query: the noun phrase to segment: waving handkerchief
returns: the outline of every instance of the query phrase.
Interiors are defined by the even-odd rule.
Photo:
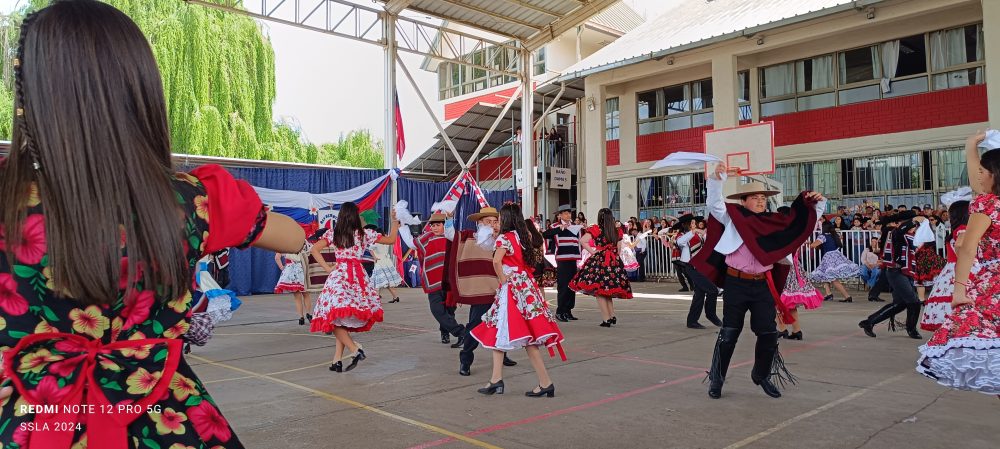
[[[408,210],[408,201],[402,200],[397,202],[394,208],[396,212],[396,216],[399,222],[403,225],[418,225],[421,223],[419,219],[413,216]]]
[[[716,156],[702,153],[688,152],[676,152],[667,156],[654,164],[650,169],[655,169],[667,167],[694,166],[706,163],[719,162],[723,161]]]
[[[988,151],[993,150],[1000,148],[1000,131],[991,129],[986,131],[986,135],[984,140],[978,145],[980,148],[984,148]]]

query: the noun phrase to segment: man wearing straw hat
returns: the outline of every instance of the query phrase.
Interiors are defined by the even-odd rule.
[[[428,295],[430,309],[434,317],[439,322],[442,344],[450,343],[449,335],[454,335],[459,339],[452,347],[456,348],[463,345],[465,336],[465,328],[455,320],[455,308],[447,306],[443,283],[446,270],[446,260],[451,237],[445,234],[445,223],[447,216],[441,213],[433,213],[428,221],[429,230],[414,240],[415,247],[421,264],[423,289]]]
[[[781,192],[769,189],[760,182],[753,182],[739,186],[737,193],[727,196],[731,200],[738,200],[739,204],[725,203],[721,192],[727,174],[739,174],[720,163],[712,176],[707,179],[707,210],[710,214],[705,247],[690,263],[718,287],[723,287],[723,325],[716,343],[709,377],[710,385],[708,393],[711,398],[719,399],[731,359],[744,324],[746,313],[750,312],[751,329],[756,335],[755,360],[751,375],[752,381],[771,397],[778,398],[782,394],[771,381],[771,376],[784,374],[792,381],[778,353],[778,336],[776,326],[776,307],[781,309],[783,321],[790,324],[794,320],[778,299],[788,272],[790,257],[810,236],[826,206],[826,199],[819,192],[802,192],[787,211],[779,213],[767,213],[767,198]]]
[[[569,283],[575,276],[577,272],[577,264],[581,257],[581,249],[579,240],[580,227],[572,224],[573,210],[570,205],[566,204],[560,206],[558,210],[558,221],[542,234],[547,239],[554,239],[556,245],[555,252],[555,258],[557,262],[557,302],[556,319],[562,322],[577,320],[571,313],[575,305],[575,291],[569,288]]]
[[[500,283],[493,265],[494,242],[499,234],[499,215],[497,209],[487,206],[481,208],[478,213],[470,215],[468,219],[477,224],[477,231],[465,230],[458,233],[448,252],[447,275],[449,289],[448,294],[456,303],[470,305],[469,320],[465,327],[466,333],[459,357],[460,361],[459,374],[463,376],[471,376],[471,366],[474,360],[474,351],[479,345],[478,341],[467,334],[482,322],[482,317],[492,305]],[[504,355],[504,366],[514,366],[518,364]]]

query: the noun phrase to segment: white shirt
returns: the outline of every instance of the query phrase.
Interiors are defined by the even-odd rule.
[[[677,238],[676,243],[678,247],[680,247],[681,252],[680,261],[685,263],[690,262],[691,257],[689,241],[696,235],[693,231],[689,231],[681,236]]]

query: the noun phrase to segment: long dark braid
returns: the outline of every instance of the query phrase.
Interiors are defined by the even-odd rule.
[[[13,63],[14,107],[12,142],[15,146],[4,163],[0,164],[0,197],[21,202],[17,207],[5,208],[0,219],[0,223],[6,235],[8,260],[13,262],[13,251],[21,242],[21,226],[27,214],[26,204],[31,183],[37,181],[38,173],[38,150],[28,126],[24,90],[22,85],[25,41],[30,25],[37,16],[36,12],[25,16],[21,24],[15,59]]]
[[[27,31],[32,21],[37,17],[37,13],[31,13],[24,18],[21,25],[16,56],[13,66],[15,97],[15,110],[14,119],[17,130],[20,134],[20,146],[18,149],[21,153],[29,156],[35,170],[40,170],[39,152],[27,123],[27,115],[25,111],[26,105],[22,83],[23,78],[24,48]]]

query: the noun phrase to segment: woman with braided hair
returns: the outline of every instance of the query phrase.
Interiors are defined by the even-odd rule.
[[[30,449],[66,449],[85,446],[124,449],[141,440],[147,447],[243,447],[181,352],[182,338],[189,330],[194,264],[204,256],[225,248],[254,246],[284,253],[297,252],[305,238],[302,229],[288,217],[268,213],[253,189],[218,166],[203,166],[189,173],[173,173],[168,124],[162,83],[150,46],[137,26],[124,14],[101,1],[59,1],[24,18],[15,66],[15,113],[12,152],[0,165],[0,320],[0,349],[4,350],[3,370],[14,388],[11,397],[0,402],[0,441]],[[91,411],[86,416],[66,413],[24,414],[22,404]]]

